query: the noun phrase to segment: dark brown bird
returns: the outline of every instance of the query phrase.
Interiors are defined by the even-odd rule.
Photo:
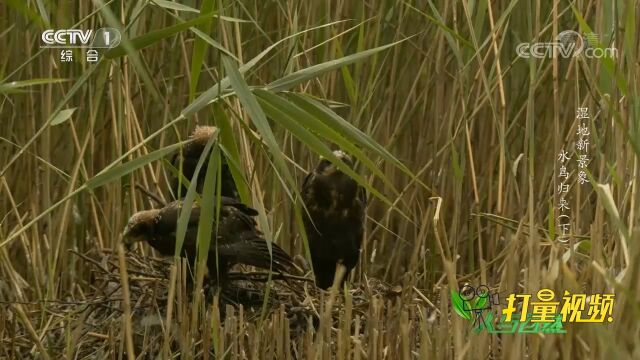
[[[308,237],[312,262],[317,286],[324,289],[329,288],[333,283],[337,264],[342,263],[346,268],[345,279],[357,264],[364,230],[364,222],[366,203],[366,195],[364,189],[358,185],[356,181],[341,171],[327,159],[321,159],[316,168],[308,174],[303,183],[301,194],[309,214],[304,216],[304,223]],[[353,163],[350,157],[338,149],[334,154],[349,166],[353,168]]]
[[[216,128],[212,126],[196,126],[190,138],[192,141],[185,145],[181,153],[179,152],[173,156],[171,162],[172,166],[179,170],[182,161],[182,173],[187,180],[191,182],[196,170],[197,164],[204,151],[207,144],[216,131]],[[221,154],[222,163],[220,168],[221,174],[221,195],[227,197],[235,199],[239,199],[239,194],[228,164],[223,154]],[[171,186],[175,196],[182,199],[186,194],[188,189],[185,183],[180,183],[179,177],[174,177]],[[203,164],[199,172],[196,191],[202,195],[202,192],[208,165],[208,159],[205,159]]]
[[[266,241],[256,227],[256,223],[253,217],[257,215],[257,211],[231,198],[223,197],[221,201],[220,217],[217,226],[217,240],[215,219],[213,226],[213,233],[207,263],[210,279],[217,279],[223,283],[230,268],[236,264],[244,264],[266,269],[271,269],[276,272],[287,272],[294,267],[293,262],[289,255],[276,244],[271,243],[272,257],[269,252]],[[130,219],[124,231],[124,243],[129,246],[138,241],[145,241],[163,255],[172,257],[175,253],[177,220],[183,205],[182,200],[172,202],[163,208],[137,212]],[[190,215],[182,250],[182,254],[193,266],[196,256],[198,224],[200,220],[200,206],[194,205]],[[216,250],[218,262],[216,267]]]

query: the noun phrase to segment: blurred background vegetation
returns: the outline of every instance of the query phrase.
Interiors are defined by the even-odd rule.
[[[295,212],[295,190],[324,149],[349,146],[360,150],[358,174],[370,193],[366,234],[353,287],[365,287],[371,277],[400,288],[397,300],[370,299],[361,335],[328,331],[324,337],[301,342],[304,353],[330,358],[425,358],[640,358],[640,303],[638,158],[640,147],[638,1],[437,1],[182,1],[116,1],[68,2],[3,0],[0,11],[0,139],[0,324],[0,357],[17,356],[20,343],[30,344],[28,354],[74,357],[82,343],[101,341],[113,359],[123,354],[120,320],[107,326],[113,333],[67,335],[60,351],[47,334],[55,327],[71,333],[83,320],[49,313],[48,302],[85,301],[93,290],[87,262],[69,252],[113,251],[130,214],[154,206],[136,185],[168,198],[166,165],[158,160],[199,123],[220,127],[220,142],[235,161],[248,186],[243,198],[261,211],[260,226],[267,236],[293,255],[305,253]],[[533,293],[542,288],[587,294],[616,292],[614,323],[569,325],[567,335],[494,335],[472,333],[470,324],[452,314],[448,293],[465,283],[486,284],[502,293]],[[591,135],[589,185],[577,185],[576,166],[571,165],[570,209],[572,235],[565,244],[557,240],[557,153],[567,148],[575,160],[576,109],[589,107]],[[61,63],[58,49],[40,49],[42,30],[71,28],[94,29],[118,27],[124,36],[120,48],[102,53],[99,64],[86,63],[81,50],[74,50],[75,63]],[[515,49],[520,42],[552,41],[563,30],[598,34],[601,47],[616,46],[616,58],[518,58]],[[285,335],[277,313],[267,324],[224,329],[211,335],[216,346],[234,344],[230,357],[266,357]],[[237,341],[248,333],[255,342],[243,354]],[[356,315],[339,310],[340,324],[352,324]],[[179,336],[182,348],[204,346],[210,338],[198,344]]]

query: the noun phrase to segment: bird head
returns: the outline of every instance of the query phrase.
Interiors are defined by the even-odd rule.
[[[196,126],[193,132],[190,136],[192,143],[202,151],[208,142],[215,134],[219,130],[213,126]]]
[[[325,176],[329,176],[341,174],[343,173],[338,169],[336,165],[329,160],[325,158],[321,158],[319,163],[315,170],[315,172],[321,175]],[[351,157],[343,151],[339,150],[334,150],[333,154],[351,168],[353,168],[353,161]]]
[[[132,215],[125,228],[123,234],[123,242],[127,248],[131,248],[136,242],[142,241],[146,241],[153,235],[153,227],[157,221],[160,210],[156,209],[151,210],[146,210],[138,212]]]
[[[196,126],[194,130],[189,137],[189,141],[184,147],[181,154],[185,157],[200,157],[210,139],[214,136],[218,130],[215,126]],[[171,163],[177,167],[179,159],[180,153],[175,153],[172,158]]]

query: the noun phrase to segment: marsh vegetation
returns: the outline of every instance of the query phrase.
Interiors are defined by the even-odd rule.
[[[640,271],[639,192],[640,118],[639,7],[637,1],[350,1],[126,1],[60,2],[11,0],[0,3],[0,182],[0,358],[197,358],[448,359],[557,359],[640,359]],[[144,245],[128,253],[120,246],[127,219],[135,212],[157,206],[146,191],[170,201],[170,159],[198,123],[220,129],[213,153],[231,157],[242,200],[259,211],[257,222],[265,237],[292,255],[307,256],[298,191],[307,172],[334,148],[341,148],[356,158],[355,180],[367,190],[369,199],[360,259],[347,289],[318,290],[310,280],[252,279],[259,290],[269,289],[274,298],[252,308],[234,307],[202,290],[203,269],[194,269],[196,288],[187,286],[191,275],[184,260],[162,257]],[[501,294],[533,293],[542,288],[588,294],[616,293],[612,323],[566,325],[566,335],[474,333],[472,324],[454,313],[449,294],[466,284],[485,284]],[[75,62],[61,62],[60,50],[39,47],[44,29],[116,27],[124,34],[121,46],[101,53],[98,63],[86,63],[83,50],[74,49]],[[575,161],[569,168],[570,236],[562,238],[558,225],[558,153],[566,149],[576,161],[577,108],[589,108],[589,183],[579,185]],[[564,30],[598,34],[597,46],[618,48],[616,58],[519,58],[515,50],[520,42],[549,42]]]

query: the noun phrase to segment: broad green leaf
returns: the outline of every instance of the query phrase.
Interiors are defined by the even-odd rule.
[[[189,101],[193,100],[199,79],[202,65],[206,54],[207,46],[207,41],[204,40],[203,36],[200,36],[194,40],[193,50],[191,60],[190,76]],[[207,38],[210,31],[212,23],[212,18],[211,18],[201,24],[197,25],[196,29],[202,33]],[[212,12],[214,8],[214,0],[203,0],[201,4],[201,13],[207,13]],[[221,44],[219,48],[222,48]]]
[[[461,67],[464,62],[460,50],[454,38],[465,46],[469,49],[473,50],[473,45],[467,40],[461,36],[455,31],[451,29],[445,25],[444,21],[431,1],[428,1],[432,11],[437,18],[432,17],[423,11],[404,1],[405,5],[425,17],[426,19],[434,24],[444,31],[445,38],[457,61]]]
[[[95,189],[108,183],[114,180],[122,177],[132,172],[141,167],[164,157],[178,149],[189,141],[189,140],[177,143],[155,151],[127,162],[114,166],[101,172],[89,180],[86,184],[88,188]]]
[[[219,177],[220,157],[220,153],[216,142],[208,159],[207,171],[205,177],[202,193],[202,200],[200,204],[200,218],[198,226],[197,241],[198,257],[198,261],[206,264],[211,244],[213,238],[217,239],[217,228],[220,210],[220,197],[215,195],[220,193],[221,182]],[[212,238],[214,218],[216,226],[216,236]],[[218,269],[217,244],[213,243],[216,250],[216,266]],[[216,274],[209,274],[211,277],[216,276]],[[214,208],[214,200],[217,204]],[[214,209],[216,209],[216,213],[214,215]]]
[[[286,128],[306,145],[322,156],[332,161],[342,171],[354,178],[358,178],[362,182],[367,183],[341,160],[333,154],[331,150],[317,137],[303,127],[287,114],[273,104],[272,93],[265,91],[260,91],[261,96],[259,97],[261,106],[273,120],[277,122],[281,125]],[[271,101],[264,100],[269,98]]]
[[[229,77],[227,76],[204,92],[199,96],[189,105],[181,111],[181,115],[186,118],[196,113],[209,104],[217,99],[230,85]],[[238,71],[242,74],[251,69],[270,52],[280,44],[290,39],[311,31],[344,22],[345,20],[334,22],[311,28],[291,35],[279,40],[264,50],[248,62],[238,68]]]
[[[342,118],[330,109],[318,101],[308,96],[299,94],[290,94],[289,98],[296,104],[307,112],[314,115],[318,119],[325,123],[326,125],[335,129],[343,134],[350,140],[361,146],[366,148],[387,160],[400,167],[405,166],[381,145],[377,143],[369,136]]]
[[[293,199],[291,192],[291,186],[296,183],[294,179],[285,163],[280,147],[273,133],[265,115],[257,100],[250,90],[244,79],[231,59],[223,55],[222,61],[233,88],[244,109],[247,113],[264,141],[271,156],[272,163],[275,170],[275,174],[282,183],[283,189],[289,198]],[[267,241],[269,251],[271,254],[271,233],[264,215],[259,208],[260,214],[259,220],[262,226],[267,226],[264,233],[268,236]],[[298,194],[297,188],[293,187],[294,194]]]
[[[177,259],[181,252],[186,234],[191,213],[196,196],[196,190],[201,169],[205,161],[208,161],[212,146],[217,140],[217,131],[207,143],[196,165],[193,176],[185,197],[184,198],[181,211],[177,221],[176,232],[176,246],[174,255]]]
[[[269,150],[273,156],[273,160],[276,167],[291,185],[295,182],[282,157],[280,148],[268,122],[263,110],[249,88],[238,69],[228,57],[222,56],[223,63],[229,77],[232,86],[235,91],[238,98],[258,131],[262,136]]]
[[[58,83],[69,81],[68,79],[54,78],[49,79],[47,78],[42,78],[40,79],[35,79],[20,81],[16,81],[5,83],[0,84],[0,93],[8,93],[17,92],[21,88],[42,85]]]
[[[94,0],[95,3],[100,6],[99,10],[102,16],[109,26],[119,30],[122,35],[120,47],[129,58],[129,60],[134,66],[136,72],[142,80],[146,87],[145,92],[151,96],[155,102],[160,103],[164,102],[159,91],[151,77],[148,66],[142,62],[140,55],[134,47],[129,37],[125,35],[125,32],[119,18],[113,12],[110,7],[106,6],[102,0]],[[108,51],[105,55],[114,50],[118,48],[118,47]],[[104,61],[104,58],[99,61]]]
[[[199,10],[176,2],[164,0],[151,0],[152,4],[168,9],[172,10],[199,13],[201,12]]]
[[[257,100],[251,92],[240,72],[236,66],[229,57],[222,55],[222,61],[232,86],[240,102],[266,143],[268,149],[272,156],[276,176],[280,179],[288,196],[292,198],[291,193],[285,183],[295,184],[295,181],[284,161],[280,148],[263,111],[259,105]],[[264,210],[261,205],[258,209],[259,213],[258,221],[265,235],[267,247],[270,256],[272,256],[272,245],[273,235]],[[264,301],[263,300],[261,319],[263,319],[266,312],[270,290],[271,272],[269,272],[268,283]],[[295,193],[298,194],[298,190],[294,188]],[[285,179],[281,179],[283,175]]]
[[[403,164],[381,145],[365,133],[342,118],[330,109],[311,97],[298,94],[292,94],[288,97],[301,108],[323,122],[328,126],[343,134],[343,136],[357,145],[365,148],[389,162],[398,168],[426,189],[430,189],[419,179]]]
[[[52,119],[50,124],[51,126],[55,126],[60,124],[66,121],[71,118],[72,114],[75,112],[76,108],[74,108],[76,107],[68,109],[62,110],[56,114],[54,118]]]
[[[358,98],[357,83],[354,81],[348,66],[344,66],[340,69],[341,71],[344,85],[348,95],[351,104],[357,104]],[[340,58],[344,58],[344,53],[342,50],[342,45],[338,38],[334,39],[335,46],[335,50],[337,54]],[[334,33],[335,36],[335,30]]]
[[[150,32],[130,40],[129,41],[133,50],[140,50],[179,33],[192,27],[205,23],[215,16],[215,13],[210,13],[198,17],[194,19],[166,27],[162,29]],[[105,58],[115,58],[123,56],[127,53],[123,44],[122,44],[105,53]]]
[[[201,13],[201,11],[195,8],[186,5],[171,1],[163,0],[152,0],[152,3],[163,8],[171,10],[190,12],[197,13]],[[226,16],[215,16],[221,20],[230,22],[245,23],[249,23],[250,21],[232,17]]]
[[[353,141],[335,128],[328,125],[310,113],[301,108],[296,104],[288,99],[285,99],[275,94],[271,95],[270,92],[260,91],[256,94],[265,94],[270,97],[276,108],[278,108],[289,115],[303,126],[318,135],[332,142],[357,159],[378,177],[382,179],[390,188],[395,190],[394,185],[380,169],[378,165],[369,158]]]
[[[185,187],[188,189],[191,183],[191,179],[187,179],[181,171],[177,168],[169,161],[165,158],[162,159],[164,169],[169,171],[170,174],[177,179],[180,183],[180,188]],[[180,194],[172,194],[175,198],[180,198]],[[186,194],[181,194],[183,196]]]
[[[332,60],[319,64],[308,67],[285,76],[267,85],[264,89],[278,92],[288,90],[295,86],[314,78],[326,72],[334,70],[363,59],[384,50],[394,46],[408,39],[409,38],[378,47],[360,52],[337,59]]]
[[[286,128],[303,143],[315,152],[328,159],[338,167],[338,169],[354,179],[369,192],[384,201],[387,205],[392,206],[392,202],[374,188],[361,176],[354,171],[340,159],[336,157],[333,153],[319,138],[309,131],[297,121],[296,113],[293,108],[275,94],[262,90],[255,90],[261,101],[262,107],[272,119]],[[282,111],[289,108],[290,112]],[[303,115],[298,113],[297,115]]]
[[[238,61],[237,57],[234,55],[228,50],[221,45],[221,44],[214,40],[212,38],[202,31],[194,27],[193,27],[189,29],[191,31],[202,40],[204,41],[213,47],[219,50],[228,56],[232,57],[234,60]]]
[[[251,203],[251,194],[250,194],[243,168],[239,165],[241,162],[238,146],[236,142],[231,124],[227,115],[219,104],[214,104],[213,109],[213,116],[215,124],[220,130],[220,147],[223,152],[228,165],[242,201],[247,204]]]

